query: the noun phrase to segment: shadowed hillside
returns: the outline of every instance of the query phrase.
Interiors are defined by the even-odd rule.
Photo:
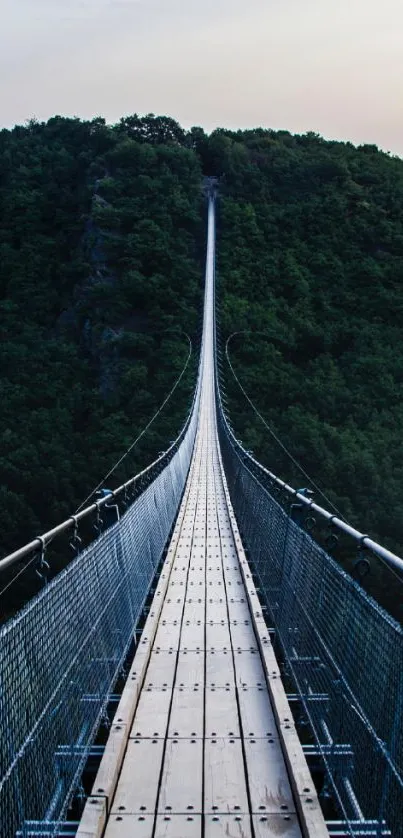
[[[245,332],[230,342],[230,356],[240,380],[281,439],[349,520],[397,550],[402,549],[401,494],[403,483],[402,403],[403,353],[401,334],[403,303],[403,162],[371,147],[324,141],[316,135],[292,136],[287,132],[218,130],[208,137],[199,127],[187,132],[169,118],[132,116],[111,127],[101,119],[85,122],[57,117],[44,124],[33,123],[0,133],[0,260],[2,407],[0,422],[1,449],[0,528],[3,553],[70,514],[128,446],[169,391],[187,356],[187,340],[178,330],[198,335],[205,228],[202,174],[220,175],[218,270],[220,314],[223,340],[234,331]],[[305,485],[256,418],[228,376],[231,411],[235,428],[258,458],[295,484]],[[163,449],[178,429],[190,403],[192,373],[135,456],[111,480],[113,486]]]
[[[275,432],[348,520],[399,551],[403,551],[402,495],[403,481],[403,346],[401,336],[403,314],[403,162],[378,151],[375,147],[328,142],[315,135],[292,136],[286,132],[253,131],[240,133],[218,132],[211,138],[211,162],[217,172],[223,172],[219,213],[218,277],[220,282],[221,322],[224,340],[234,331],[246,331],[229,342],[229,355],[239,379]],[[257,419],[228,373],[233,423],[246,444],[267,465],[298,487],[307,484]]]
[[[56,117],[45,124],[30,123],[27,127],[0,132],[0,306],[1,310],[0,535],[2,553],[10,550],[71,514],[136,437],[163,400],[185,364],[189,343],[180,330],[187,330],[197,348],[202,273],[198,242],[202,237],[201,168],[196,154],[182,145],[184,134],[172,120],[131,118],[110,129],[100,118],[89,123]],[[179,430],[190,402],[194,377],[190,372],[180,390],[147,436],[110,481],[114,487],[163,450]]]

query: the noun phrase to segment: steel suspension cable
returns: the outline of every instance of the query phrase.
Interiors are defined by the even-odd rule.
[[[246,391],[239,379],[233,367],[229,354],[229,344],[232,338],[241,334],[257,334],[252,332],[242,331],[235,331],[227,339],[225,346],[225,351],[226,359],[229,365],[232,374],[243,395],[258,418],[275,441],[300,472],[310,483],[320,495],[324,498],[326,502],[339,516],[343,521],[345,518],[335,504],[331,501],[320,487],[316,483],[288,449],[270,426],[266,419],[262,415]],[[269,334],[265,336],[270,338]]]
[[[146,425],[127,449],[107,473],[82,502],[75,512],[76,515],[85,505],[95,493],[99,489],[103,486],[106,480],[111,476],[139,442],[147,432],[158,417],[176,390],[184,375],[189,364],[193,349],[191,339],[187,333],[180,332],[188,339],[189,349],[187,358],[181,372],[165,399]]]
[[[114,472],[125,458],[127,457],[140,440],[146,433],[162,411],[178,387],[185,373],[190,361],[193,350],[191,339],[187,333],[181,330],[178,334],[184,335],[187,339],[189,347],[188,354],[183,367],[178,377],[175,381],[169,392],[157,410],[153,415],[147,424],[138,435],[125,452],[80,505],[77,509],[75,514],[77,515],[83,507],[92,496]],[[4,587],[0,589],[0,598],[31,565],[38,559],[35,553],[32,558],[20,569]],[[50,545],[56,536],[56,534],[46,540],[46,547]]]

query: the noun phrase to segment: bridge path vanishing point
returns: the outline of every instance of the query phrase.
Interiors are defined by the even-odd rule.
[[[306,835],[321,838],[328,833],[295,729],[276,661],[234,517],[223,469],[217,431],[215,392],[214,254],[215,250],[215,199],[210,197],[203,337],[199,377],[200,399],[196,443],[181,507],[151,608],[115,718],[92,793],[86,805],[77,838],[195,838],[217,836],[301,838]]]

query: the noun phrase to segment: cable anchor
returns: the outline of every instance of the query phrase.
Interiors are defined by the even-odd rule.
[[[121,503],[123,511],[126,511],[129,505],[129,501],[128,494],[127,486],[125,484],[123,491],[123,497],[121,501]]]
[[[78,555],[81,549],[82,540],[78,533],[78,524],[77,517],[78,516],[74,515],[70,517],[73,522],[73,531],[71,539],[69,542],[69,545],[74,553]]]
[[[313,490],[306,487],[295,490],[295,503],[291,504],[290,509],[290,517],[302,528],[309,532],[313,530],[316,524],[316,519],[313,515],[309,515],[308,512],[313,503]],[[307,504],[303,503],[296,495],[301,495],[307,499]]]
[[[100,535],[103,529],[103,525],[104,523],[100,507],[101,501],[97,501],[95,502],[96,508],[96,517],[93,526],[93,528],[97,536]]]
[[[329,531],[327,535],[325,536],[324,540],[324,544],[328,552],[335,550],[339,543],[339,537],[333,532]],[[328,524],[329,530],[332,525],[335,519],[338,519],[338,516],[332,515],[328,520]]]
[[[361,585],[365,577],[369,575],[371,571],[371,564],[368,558],[363,555],[366,550],[365,539],[369,537],[368,535],[363,535],[360,540],[358,546],[357,553],[357,557],[353,563],[353,575]]]
[[[45,540],[42,536],[38,536],[38,541],[40,542],[39,551],[35,572],[38,577],[43,584],[46,585],[48,581],[48,575],[50,568],[50,564],[46,561],[45,556],[46,547]]]

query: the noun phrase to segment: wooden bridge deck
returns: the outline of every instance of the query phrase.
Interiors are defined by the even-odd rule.
[[[216,426],[212,339],[212,317],[207,314],[198,430],[192,464],[179,514],[150,612],[114,722],[105,753],[78,832],[78,838],[220,838],[323,837],[328,834],[296,732],[267,629],[234,518],[222,466]],[[206,309],[211,303],[213,290],[207,267]]]

